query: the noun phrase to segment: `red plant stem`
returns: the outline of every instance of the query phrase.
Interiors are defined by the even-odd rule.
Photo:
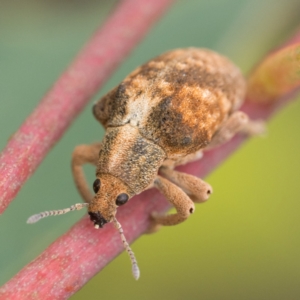
[[[270,102],[274,99],[275,101],[283,95],[285,95],[288,91],[292,90],[300,85],[300,43],[298,42],[283,48],[271,54],[253,71],[248,79],[248,97],[255,100],[257,102],[261,102],[266,103]]]
[[[171,4],[173,0],[122,0],[103,27],[99,28],[71,65],[61,76],[34,111],[25,121],[18,131],[13,135],[0,157],[0,172],[1,176],[0,187],[0,214],[4,211],[16,195],[24,183],[35,170],[51,148],[61,137],[67,128],[88,102],[90,98],[104,83],[113,71],[129,53],[147,32],[155,21]]]
[[[86,282],[119,254],[123,251],[123,246],[118,233],[111,224],[107,224],[103,230],[95,230],[88,218],[84,217],[65,234],[57,240],[37,258],[23,269],[0,289],[0,300],[9,299],[66,299],[83,286]],[[149,224],[149,214],[154,211],[162,213],[170,207],[166,200],[156,191],[149,190],[135,197],[127,204],[118,211],[118,219],[123,227],[126,236],[129,242],[133,241],[145,232]],[[245,139],[240,136],[236,136],[228,143],[214,150],[205,153],[204,158],[197,162],[180,167],[180,170],[197,176],[204,177],[215,168],[227,157],[236,150]],[[262,104],[246,101],[243,109],[252,118],[266,119],[292,97],[292,90],[287,96],[274,103]]]

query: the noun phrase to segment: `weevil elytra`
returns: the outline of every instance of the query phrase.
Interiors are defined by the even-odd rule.
[[[125,247],[131,258],[135,278],[139,278],[139,272],[135,258],[123,234],[122,228],[115,216],[118,207],[125,204],[131,197],[153,187],[157,188],[177,210],[175,214],[151,216],[153,232],[160,225],[176,225],[186,220],[195,210],[194,204],[206,201],[212,192],[212,186],[196,177],[173,170],[177,166],[200,158],[203,150],[210,149],[228,141],[233,135],[239,132],[252,135],[263,131],[263,124],[259,121],[250,121],[246,114],[238,110],[244,99],[246,88],[246,83],[238,68],[224,57],[210,50],[193,48],[188,48],[169,51],[149,61],[132,72],[116,87],[98,101],[93,108],[93,113],[96,118],[107,130],[102,143],[76,146],[72,158],[72,169],[76,186],[85,203],[74,205],[68,209],[44,212],[28,218],[28,223],[33,223],[46,216],[62,214],[72,210],[77,210],[87,206],[90,218],[96,228],[102,227],[109,222],[114,222],[120,233]],[[93,185],[94,195],[92,195],[85,179],[82,167],[86,162],[96,165],[96,179]]]

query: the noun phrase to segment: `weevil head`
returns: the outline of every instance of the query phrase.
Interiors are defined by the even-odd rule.
[[[94,182],[93,187],[95,194],[94,198],[89,204],[88,212],[91,220],[94,224],[95,228],[101,228],[107,223],[111,222],[115,216],[118,207],[126,203],[133,194],[129,187],[125,184],[119,179],[111,175],[107,174],[99,174]]]

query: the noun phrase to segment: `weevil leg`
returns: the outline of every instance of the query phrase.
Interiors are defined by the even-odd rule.
[[[156,176],[158,177],[154,181],[154,187],[156,187],[176,209],[177,213],[173,214],[163,215],[159,215],[153,214],[152,217],[153,221],[152,225],[149,230],[148,233],[156,231],[160,225],[166,226],[170,226],[178,224],[184,221],[194,212],[195,208],[193,201],[189,198],[185,192],[175,185],[166,179],[160,176]]]
[[[204,202],[208,200],[213,191],[211,186],[207,183],[199,178],[195,177],[195,176],[180,172],[164,167],[160,167],[160,173],[169,180],[178,186],[191,198],[193,202],[200,203]]]
[[[257,135],[261,135],[265,133],[265,126],[263,121],[259,120],[254,121],[249,119],[249,118],[245,113],[240,111],[237,111],[230,115],[230,116],[221,127],[214,135],[210,143],[205,149],[210,149],[218,146],[228,141],[237,133],[241,133],[252,136]]]
[[[101,143],[96,143],[89,145],[80,145],[75,148],[72,155],[72,161],[71,163],[73,176],[75,184],[84,201],[87,203],[89,203],[93,197],[88,184],[85,177],[83,169],[83,165],[87,163],[91,164],[96,165],[98,160],[100,148],[101,148]]]

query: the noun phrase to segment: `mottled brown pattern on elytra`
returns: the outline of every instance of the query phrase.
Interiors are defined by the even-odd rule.
[[[140,129],[141,134],[148,139],[153,141],[164,149],[168,156],[176,151],[176,153],[185,154],[190,152],[185,149],[195,150],[201,146],[205,146],[205,142],[207,138],[206,132],[195,132],[194,128],[185,124],[183,120],[184,118],[181,112],[177,111],[173,106],[173,97],[167,97],[156,106],[154,107],[149,115],[148,122],[150,118],[152,122],[146,123],[144,127]]]
[[[152,109],[140,130],[143,135],[159,144],[165,150],[169,157],[180,157],[198,150],[205,147],[210,141],[214,133],[231,112],[238,107],[243,99],[245,86],[243,78],[236,67],[235,67],[226,59],[208,50],[201,50],[193,49],[172,51],[160,56],[150,63],[143,65],[140,69],[138,76],[151,78],[152,96],[160,95],[162,100]],[[163,70],[154,66],[162,66],[162,62],[166,62]],[[156,77],[153,76],[154,70],[158,73]]]
[[[187,49],[181,49],[170,51],[155,58],[149,62],[141,66],[138,73],[131,74],[125,79],[128,84],[137,77],[146,77],[153,90],[162,81],[169,82],[175,90],[183,85],[194,86],[200,86],[204,88],[217,89],[221,90],[233,103],[240,102],[244,93],[245,85],[244,81],[238,69],[229,61],[224,57],[212,51],[204,49],[189,48]],[[232,85],[237,79],[239,81]]]
[[[245,92],[245,82],[238,69],[229,61],[224,57],[212,51],[204,49],[189,48],[175,50],[168,52],[159,56],[150,62],[143,65],[139,68],[139,71],[134,76],[130,75],[126,78],[133,78],[137,76],[147,78],[152,89],[156,90],[162,80],[171,84],[175,92],[178,88],[180,89],[184,86],[189,86],[194,87],[196,86],[214,91],[218,90],[224,94],[226,98],[230,101],[235,110],[243,100]]]
[[[144,137],[158,144],[167,154],[169,158],[179,158],[205,147],[210,142],[211,138],[216,131],[232,112],[238,108],[244,97],[245,89],[245,82],[239,70],[225,58],[209,50],[190,48],[170,51],[155,58],[149,62],[141,66],[127,76],[121,84],[113,90],[110,94],[99,101],[94,110],[100,114],[101,107],[105,106],[105,126],[120,126],[130,122],[138,127]]]
[[[139,133],[138,128],[128,124],[120,127],[108,128],[103,144],[104,146],[101,150],[99,156],[99,160],[97,168],[97,178],[101,173],[110,174],[121,180],[133,190],[136,194],[142,191],[150,185],[154,179],[160,166],[165,158],[165,154],[163,150],[152,142],[142,137]]]

